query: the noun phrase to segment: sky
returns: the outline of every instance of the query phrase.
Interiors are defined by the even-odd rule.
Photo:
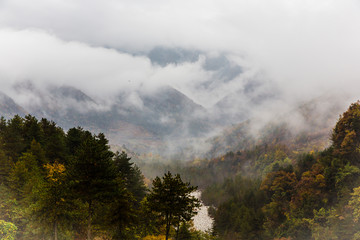
[[[94,98],[110,99],[121,91],[137,90],[152,91],[162,86],[169,85],[179,90],[204,107],[210,108],[227,96],[237,94],[237,104],[248,102],[249,95],[242,95],[252,81],[260,83],[256,95],[261,96],[267,93],[277,93],[276,103],[289,104],[307,100],[329,92],[345,92],[357,100],[360,83],[360,0],[253,0],[249,1],[241,0],[120,0],[33,0],[0,0],[0,76],[1,90],[21,102],[28,101],[18,96],[12,89],[19,82],[30,81],[40,88],[50,85],[65,85],[77,87]],[[167,55],[165,62],[159,63],[151,53]]]

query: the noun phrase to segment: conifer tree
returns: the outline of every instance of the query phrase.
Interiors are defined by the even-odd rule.
[[[193,216],[197,214],[197,209],[200,205],[200,201],[196,197],[189,195],[197,189],[197,187],[192,186],[187,182],[183,182],[179,174],[177,174],[173,177],[171,173],[167,172],[162,179],[156,177],[153,182],[153,187],[148,197],[148,202],[152,210],[158,213],[163,220],[166,230],[166,240],[169,238],[170,229],[173,225],[176,229],[177,234],[180,227],[180,223],[183,222],[190,221]]]
[[[69,167],[69,176],[71,180],[72,188],[75,196],[87,205],[87,239],[91,240],[91,227],[95,209],[98,204],[102,204],[109,200],[111,200],[117,189],[116,174],[112,158],[114,154],[110,151],[106,140],[103,134],[99,134],[98,136],[90,136],[83,142],[77,150],[74,157],[71,161]]]
[[[119,175],[119,177],[123,180],[125,184],[127,189],[131,192],[135,199],[138,203],[145,197],[147,191],[142,174],[139,168],[132,162],[130,162],[131,158],[123,151],[122,153],[116,152],[114,158],[114,163],[116,167],[116,170]]]

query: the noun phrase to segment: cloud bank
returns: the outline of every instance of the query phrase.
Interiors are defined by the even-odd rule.
[[[132,91],[138,89],[151,91],[161,86],[170,85],[184,93],[196,102],[208,108],[232,94],[233,112],[243,105],[262,114],[264,109],[276,109],[283,108],[325,93],[345,91],[353,99],[358,98],[360,67],[360,2],[353,0],[338,1],[332,0],[299,0],[211,1],[199,0],[193,1],[159,0],[151,1],[139,0],[135,1],[65,0],[36,1],[14,0],[1,0],[0,5],[0,78],[2,89],[21,102],[27,102],[11,90],[13,85],[22,81],[31,81],[38,86],[57,85],[69,85],[81,89],[92,97],[108,101],[120,91]],[[180,49],[180,60],[170,56],[167,64],[154,61],[151,54],[157,48],[168,50]],[[253,102],[248,99],[269,94],[276,94],[275,102],[263,104],[256,109],[257,101]],[[250,85],[253,81],[261,83],[252,93]],[[137,99],[133,93],[132,98]]]

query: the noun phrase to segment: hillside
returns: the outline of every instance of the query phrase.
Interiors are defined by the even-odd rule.
[[[80,90],[69,86],[54,86],[43,89],[36,88],[30,81],[14,86],[19,100],[18,104],[12,99],[4,94],[0,95],[0,114],[8,118],[16,114],[23,116],[30,114],[39,118],[54,119],[62,128],[67,129],[73,126],[80,126],[95,132],[105,132],[113,144],[126,145],[139,152],[146,152],[149,148],[156,152],[164,152],[167,147],[167,142],[184,137],[190,138],[204,136],[211,128],[211,124],[206,115],[206,110],[201,106],[195,103],[185,95],[171,87],[165,87],[152,91],[145,91],[119,92],[115,99],[109,99],[109,102],[93,99]]]
[[[251,148],[257,145],[268,145],[275,144],[286,145],[293,151],[302,152],[322,150],[329,145],[330,136],[333,126],[344,107],[343,101],[337,100],[340,96],[332,95],[324,95],[322,96],[300,104],[292,109],[280,114],[275,114],[270,118],[261,119],[255,118],[236,124],[224,129],[222,133],[208,140],[208,142],[211,146],[210,150],[207,152],[206,157],[211,158],[220,156],[230,152],[235,152]]]
[[[229,152],[222,156],[206,160],[197,160],[187,164],[182,170],[191,179],[204,188],[202,198],[206,204],[214,206],[210,211],[215,220],[215,230],[219,235],[221,239],[316,239],[355,239],[359,233],[358,220],[360,171],[359,154],[359,116],[360,103],[353,103],[342,115],[331,131],[325,136],[322,132],[325,128],[320,128],[318,132],[314,131],[319,125],[313,127],[314,135],[304,135],[304,138],[294,139],[285,126],[268,125],[262,134],[263,140],[249,143],[243,142],[240,149],[236,152]],[[311,105],[304,105],[305,113],[310,113]],[[241,125],[243,131],[249,126],[248,122]],[[326,146],[317,145],[326,139]]]
[[[0,92],[0,115],[9,118],[17,114],[22,115],[26,114],[26,112],[22,107],[15,103],[13,99],[12,99],[4,93]]]

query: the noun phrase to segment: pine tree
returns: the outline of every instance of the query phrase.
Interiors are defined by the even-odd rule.
[[[20,116],[16,115],[14,117],[7,122],[7,125],[2,134],[3,135],[4,145],[4,149],[7,155],[11,157],[14,160],[16,160],[26,148],[26,144],[24,140],[23,129],[24,123],[23,119]]]
[[[190,221],[193,216],[197,213],[197,209],[200,205],[200,201],[190,194],[195,191],[197,187],[192,186],[187,182],[183,182],[179,174],[177,174],[173,177],[169,171],[162,179],[156,177],[153,182],[153,187],[148,197],[148,202],[152,210],[159,213],[164,222],[166,230],[166,240],[169,238],[170,229],[173,225],[176,229],[177,234],[180,227],[180,223],[183,222]]]
[[[83,142],[77,150],[74,157],[71,161],[69,167],[69,175],[71,182],[74,195],[87,205],[87,240],[91,239],[91,227],[95,209],[97,205],[105,203],[107,200],[111,200],[117,190],[116,174],[112,158],[114,154],[110,151],[106,140],[103,134],[99,134],[98,136],[90,136]]]
[[[116,169],[117,172],[125,184],[127,189],[131,192],[135,199],[137,203],[140,203],[143,198],[145,197],[147,190],[147,189],[144,183],[144,179],[142,174],[139,168],[132,162],[130,162],[131,158],[127,156],[127,154],[123,151],[121,154],[118,152],[115,153],[114,162]]]

